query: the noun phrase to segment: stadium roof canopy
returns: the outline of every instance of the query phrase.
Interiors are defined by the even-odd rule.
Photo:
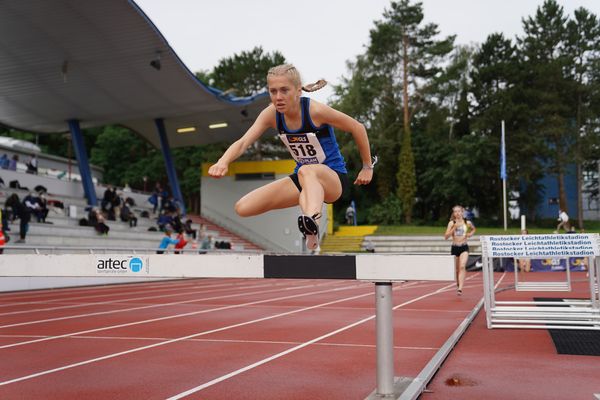
[[[182,62],[156,27],[133,1],[121,0],[4,0],[1,5],[0,20],[0,123],[13,128],[40,133],[56,133],[69,131],[67,120],[76,119],[82,128],[118,124],[128,127],[159,148],[160,142],[155,123],[156,118],[163,118],[171,148],[236,139],[241,136],[269,101],[266,92],[251,98],[235,98],[202,84]],[[177,133],[177,128],[195,127],[197,131],[189,133]],[[209,125],[227,123],[226,127],[209,130]],[[218,34],[206,40],[218,40]]]

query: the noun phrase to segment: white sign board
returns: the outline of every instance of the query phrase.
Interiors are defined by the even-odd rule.
[[[511,257],[545,258],[560,257],[579,257],[596,256],[600,255],[598,234],[548,234],[544,235],[519,235],[481,236],[482,252],[484,257],[500,258]]]

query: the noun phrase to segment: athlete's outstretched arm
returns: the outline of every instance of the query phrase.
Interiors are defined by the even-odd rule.
[[[373,174],[371,154],[367,132],[364,125],[351,117],[322,103],[311,101],[311,115],[314,122],[318,125],[326,123],[346,132],[350,132],[358,148],[361,158],[363,166],[354,183],[358,185],[368,184],[372,179]]]
[[[208,173],[211,177],[218,178],[222,177],[227,174],[229,164],[234,161],[242,155],[250,145],[260,138],[260,137],[269,127],[273,127],[272,121],[275,121],[275,111],[273,106],[271,104],[261,112],[253,124],[240,139],[231,144],[229,148],[225,152],[218,161],[209,168]]]

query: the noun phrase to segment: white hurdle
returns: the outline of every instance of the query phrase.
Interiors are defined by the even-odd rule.
[[[600,284],[600,264],[597,259],[600,254],[600,240],[598,234],[568,234],[554,235],[523,235],[481,236],[483,261],[484,297],[487,325],[488,329],[497,328],[567,329],[600,330],[600,294],[598,288]],[[588,259],[589,286],[590,294],[589,300],[561,301],[497,301],[495,297],[493,262],[493,258],[527,258],[531,259],[566,258],[567,282],[538,282],[525,285],[517,280],[518,270],[515,262],[515,289],[548,292],[571,290],[571,284],[568,257],[580,257]]]
[[[7,254],[0,257],[0,276],[16,279],[27,280],[27,288],[34,289],[36,283],[31,279],[38,278],[89,279],[97,278],[99,282],[105,283],[107,278],[147,280],[185,278],[271,278],[304,279],[346,279],[367,281],[375,283],[376,307],[377,387],[369,399],[397,398],[410,382],[407,378],[395,378],[394,369],[392,283],[399,281],[453,281],[455,277],[454,257],[437,255],[353,254],[322,256],[246,254],[241,253],[196,255],[185,254],[175,255],[86,255],[79,254],[69,255],[18,255]]]

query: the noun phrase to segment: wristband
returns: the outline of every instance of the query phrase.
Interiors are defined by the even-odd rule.
[[[373,170],[375,165],[378,161],[378,156],[373,156],[372,159],[372,164],[363,164],[362,169]]]

